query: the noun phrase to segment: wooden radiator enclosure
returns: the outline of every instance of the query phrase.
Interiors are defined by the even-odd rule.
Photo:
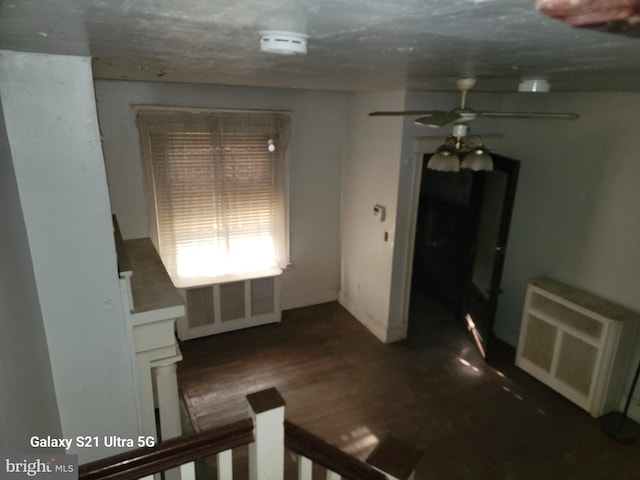
[[[186,304],[186,315],[177,321],[177,333],[180,340],[184,340],[281,321],[280,288],[280,276],[272,276],[189,288],[180,290]]]
[[[608,301],[547,278],[533,280],[528,286],[515,364],[596,417],[618,409],[628,370],[632,346],[640,316]]]

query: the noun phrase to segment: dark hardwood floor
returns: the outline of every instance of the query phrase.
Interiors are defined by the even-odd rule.
[[[640,444],[624,445],[615,442],[602,432],[600,422],[514,366],[509,355],[498,355],[492,365],[486,364],[473,347],[462,324],[452,320],[447,312],[427,303],[412,302],[411,334],[407,340],[389,345],[382,344],[336,302],[284,312],[282,323],[184,342],[180,345],[184,358],[178,368],[178,380],[192,419],[200,430],[246,416],[245,394],[275,386],[286,401],[287,418],[358,458],[364,459],[384,434],[389,433],[424,450],[424,455],[417,469],[416,479],[640,479]]]

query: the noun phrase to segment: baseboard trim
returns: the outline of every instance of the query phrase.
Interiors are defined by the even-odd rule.
[[[283,310],[287,310],[304,307],[335,301],[338,299],[338,293],[337,289],[328,289],[323,291],[315,292],[309,294],[293,296],[283,296],[281,300],[281,305]]]
[[[408,324],[400,324],[402,325],[389,326],[387,330],[387,338],[386,343],[391,343],[403,340],[407,338],[407,330]]]
[[[394,331],[397,329],[391,329],[369,315],[347,296],[340,292],[338,296],[338,302],[375,336],[383,343],[391,343],[405,337],[397,338],[400,332]]]

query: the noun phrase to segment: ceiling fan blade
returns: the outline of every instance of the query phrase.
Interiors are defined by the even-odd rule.
[[[424,116],[429,116],[442,113],[446,113],[444,111],[428,110],[412,110],[408,111],[376,111],[369,113],[369,116],[419,116],[417,115]]]
[[[464,117],[460,112],[454,111],[447,112],[439,112],[430,116],[421,117],[415,120],[415,122],[431,127],[441,127],[457,120]]]
[[[574,113],[560,113],[528,112],[497,112],[481,111],[476,113],[477,116],[498,118],[535,118],[558,119],[575,119],[579,118],[579,115]]]

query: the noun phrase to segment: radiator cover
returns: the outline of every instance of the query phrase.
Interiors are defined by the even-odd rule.
[[[281,321],[280,276],[271,276],[189,288],[180,290],[186,306],[186,316],[177,319],[177,333],[180,340],[186,340]]]

